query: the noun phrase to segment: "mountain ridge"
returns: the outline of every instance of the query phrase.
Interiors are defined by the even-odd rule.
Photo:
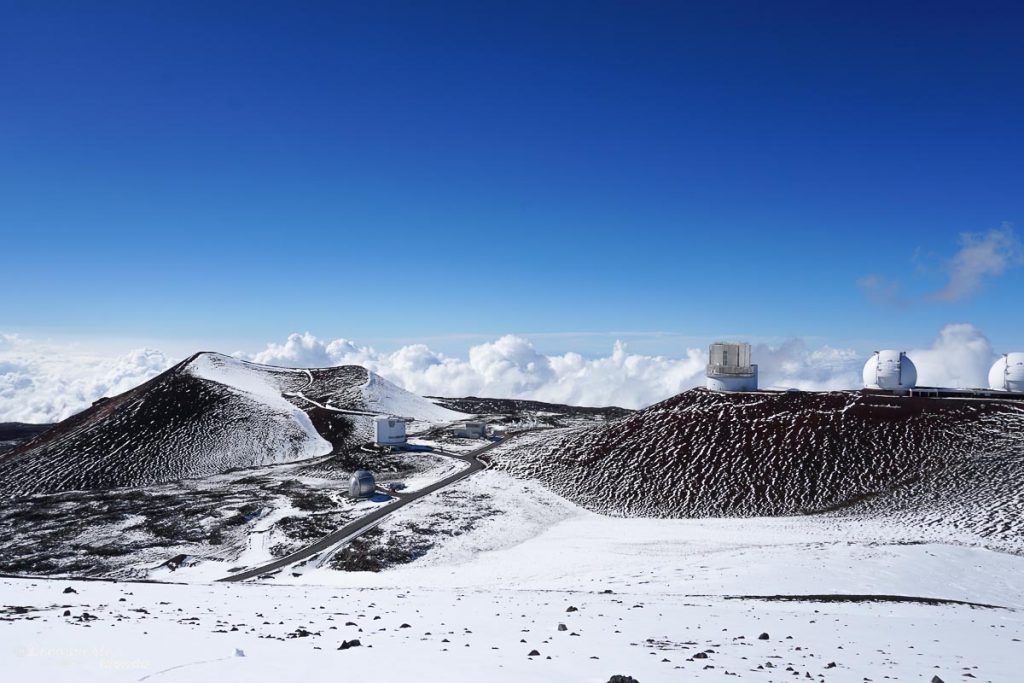
[[[396,386],[359,365],[309,369],[283,368],[256,364],[214,352],[196,352],[155,377],[122,394],[97,401],[87,409],[52,427],[36,438],[0,455],[0,492],[14,495],[154,484],[190,477],[205,476],[230,469],[305,460],[346,449],[370,437],[370,418],[343,414],[343,410],[382,412],[421,412],[428,421],[461,416]]]

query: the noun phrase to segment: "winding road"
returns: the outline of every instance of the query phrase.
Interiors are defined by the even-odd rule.
[[[257,567],[239,571],[217,581],[223,582],[237,582],[259,577],[295,564],[338,545],[349,542],[370,530],[399,509],[422,498],[459,481],[485,468],[486,464],[478,458],[482,455],[514,435],[510,435],[504,439],[495,441],[465,455],[461,455],[440,451],[433,452],[468,462],[469,467],[418,490],[405,493],[386,505],[342,527],[312,544],[286,556]]]

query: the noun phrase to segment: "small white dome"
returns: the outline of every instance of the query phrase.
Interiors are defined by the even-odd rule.
[[[1024,392],[1024,353],[1017,352],[1006,354],[997,360],[990,370],[989,375],[989,385],[992,390]]]
[[[907,355],[903,352],[892,350],[882,350],[874,353],[867,361],[863,370],[863,380],[866,388],[902,391],[915,387],[917,382],[917,374],[916,367]]]

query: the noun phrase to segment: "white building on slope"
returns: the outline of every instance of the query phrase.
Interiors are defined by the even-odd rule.
[[[404,418],[389,416],[379,416],[374,418],[374,442],[380,446],[397,446],[406,444],[407,439],[406,430],[406,421]]]
[[[487,426],[485,422],[481,421],[467,421],[459,423],[453,424],[450,428],[451,435],[458,438],[465,438],[474,439],[485,438],[487,434]]]

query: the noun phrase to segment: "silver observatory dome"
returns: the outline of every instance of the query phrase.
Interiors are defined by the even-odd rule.
[[[359,470],[354,473],[350,481],[350,495],[353,497],[366,497],[372,495],[375,490],[375,479],[371,472],[364,470]]]

